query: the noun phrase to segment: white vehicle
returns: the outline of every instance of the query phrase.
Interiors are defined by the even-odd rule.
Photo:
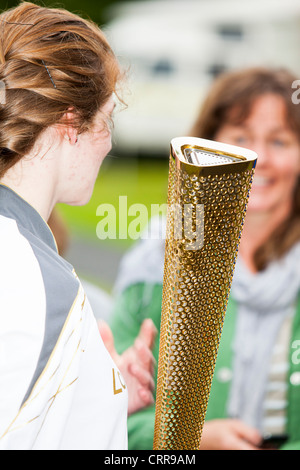
[[[113,47],[123,65],[129,68],[128,93],[124,95],[129,108],[117,114],[115,132],[115,148],[120,151],[135,154],[168,154],[170,140],[174,137],[188,133],[209,86],[214,77],[225,70],[254,65],[285,66],[300,74],[300,0],[187,0],[183,1],[171,0],[152,0],[119,4],[112,12],[114,19],[106,26],[106,32]]]

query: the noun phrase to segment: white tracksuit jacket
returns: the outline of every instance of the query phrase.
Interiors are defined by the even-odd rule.
[[[104,347],[92,311],[81,284],[72,266],[59,256],[51,230],[35,209],[8,187],[0,184],[0,450],[72,450],[127,449],[127,391],[123,378]]]

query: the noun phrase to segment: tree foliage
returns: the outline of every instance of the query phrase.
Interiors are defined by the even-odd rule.
[[[42,6],[55,7],[59,7],[64,8],[75,13],[77,13],[86,18],[90,18],[94,21],[101,26],[106,23],[109,19],[109,7],[115,4],[120,3],[120,0],[74,0],[30,0],[34,3]],[[20,4],[20,0],[0,0],[0,11],[6,10],[6,9],[14,7]]]

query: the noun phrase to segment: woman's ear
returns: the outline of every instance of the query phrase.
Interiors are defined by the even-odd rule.
[[[66,134],[68,137],[69,141],[71,145],[75,145],[78,141],[78,131],[76,130],[72,124],[73,118],[74,120],[74,114],[71,112],[67,112],[69,113],[66,113],[64,117],[65,117],[67,123],[69,123],[70,124],[66,126]]]
[[[58,127],[61,134],[64,139],[70,142],[71,145],[75,145],[78,141],[78,131],[74,126],[74,114],[71,110],[67,112],[63,115],[63,116]]]

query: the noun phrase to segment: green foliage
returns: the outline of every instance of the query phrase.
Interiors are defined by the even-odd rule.
[[[84,0],[84,2],[81,0],[62,0],[58,1],[54,0],[32,0],[32,4],[33,3],[43,6],[64,8],[75,13],[77,13],[81,16],[86,18],[90,18],[98,24],[101,25],[105,24],[109,18],[108,13],[109,7],[119,2],[121,0]],[[0,11],[5,10],[19,5],[20,0],[0,0]]]

